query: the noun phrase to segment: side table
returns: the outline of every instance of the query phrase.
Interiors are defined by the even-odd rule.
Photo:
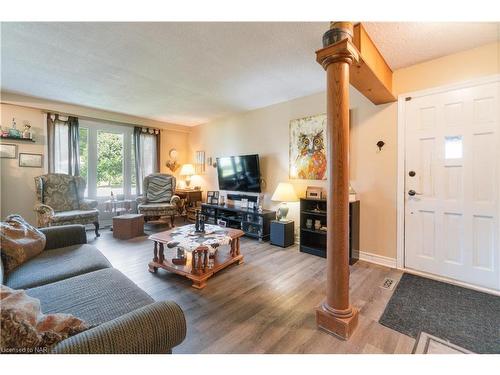
[[[183,211],[181,215],[185,217],[186,220],[195,221],[195,213],[197,205],[201,204],[202,200],[202,190],[188,189],[176,189],[175,194],[179,196],[183,201]]]
[[[144,216],[141,214],[127,214],[113,217],[113,237],[124,240],[140,236],[144,234]]]
[[[130,213],[132,209],[132,206],[133,200],[123,199],[121,200],[108,200],[104,202],[105,204],[105,212],[109,212],[115,214],[115,215],[119,215],[123,213]]]
[[[286,221],[272,220],[270,224],[270,244],[280,246],[285,248],[294,244],[294,236],[295,238],[294,229],[294,221],[290,220],[291,221]]]

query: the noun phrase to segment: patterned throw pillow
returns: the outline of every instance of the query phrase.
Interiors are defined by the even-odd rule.
[[[173,187],[172,184],[172,176],[167,176],[158,175],[149,177],[149,181],[146,196],[148,203],[169,203],[172,196]]]
[[[84,321],[69,314],[51,314],[45,315],[41,313],[40,301],[27,295],[23,290],[14,290],[1,284],[0,291],[1,314],[0,323],[0,352],[5,353],[46,353],[51,346],[69,337],[84,331],[90,328]]]
[[[41,253],[45,247],[46,239],[43,233],[28,223],[19,215],[9,215],[4,222],[0,222],[0,236],[1,256],[5,272],[7,273],[25,262]]]

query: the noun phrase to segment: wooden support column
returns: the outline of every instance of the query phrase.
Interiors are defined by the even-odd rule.
[[[328,212],[327,225],[327,275],[326,298],[322,304],[316,311],[317,326],[343,339],[348,339],[356,328],[358,321],[358,310],[350,305],[349,298],[349,146],[349,75],[350,65],[359,58],[357,50],[351,42],[352,34],[352,24],[345,22],[331,24],[331,29],[325,33],[323,38],[324,48],[316,52],[318,62],[325,68],[327,75],[327,158],[328,162],[327,207]]]

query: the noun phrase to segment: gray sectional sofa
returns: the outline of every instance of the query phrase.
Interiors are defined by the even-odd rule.
[[[178,305],[170,301],[156,302],[145,292],[119,271],[113,268],[104,255],[95,247],[87,244],[85,230],[82,225],[68,225],[41,229],[47,240],[45,249],[41,254],[5,275],[1,266],[0,275],[2,284],[14,289],[25,289],[28,295],[40,299],[43,313],[69,313],[84,320],[95,327],[62,341],[50,349],[53,353],[92,354],[107,353],[171,353],[172,348],[179,344],[185,339],[186,325],[184,314]]]

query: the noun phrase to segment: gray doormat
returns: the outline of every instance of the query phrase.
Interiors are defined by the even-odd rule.
[[[404,273],[378,323],[409,336],[415,338],[423,331],[477,353],[500,353],[500,297],[421,277]]]

